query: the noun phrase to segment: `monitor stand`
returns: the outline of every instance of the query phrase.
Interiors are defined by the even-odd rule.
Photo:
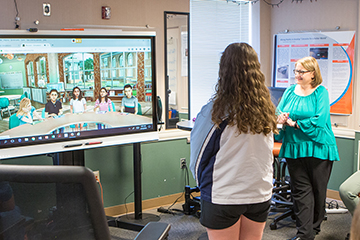
[[[128,214],[120,216],[114,219],[109,220],[109,226],[124,228],[130,230],[136,231],[140,231],[146,224],[152,221],[159,221],[160,217],[154,214],[150,214],[142,213],[142,204],[141,173],[141,150],[140,143],[133,143],[133,158],[134,180],[134,210],[135,210],[133,214]]]
[[[130,230],[136,231],[140,231],[148,222],[153,221],[159,221],[160,217],[156,215],[152,214],[148,214],[142,213],[142,200],[141,177],[141,143],[133,143],[133,158],[134,180],[134,213],[121,216],[116,218],[112,217],[108,217],[108,225],[114,227],[124,228]],[[75,151],[70,151],[51,154],[50,155],[53,159],[54,165],[66,165],[85,166],[84,150],[77,150]]]

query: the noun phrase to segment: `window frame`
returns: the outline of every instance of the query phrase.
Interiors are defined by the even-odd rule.
[[[71,90],[76,86],[77,86],[81,89],[95,88],[94,62],[94,53],[81,52],[79,53],[72,53],[68,55],[63,58],[64,77],[65,89],[67,90]],[[70,62],[70,61],[66,60],[71,56],[77,55],[75,54],[80,54],[82,59],[76,62],[72,60],[69,66],[66,62]],[[92,59],[92,69],[87,69],[85,68],[86,62],[87,59]],[[68,76],[73,77],[74,83],[70,83],[68,82],[69,80]],[[80,79],[81,81],[76,82],[76,78]],[[86,55],[91,55],[91,57],[86,57]],[[70,59],[74,60],[74,57]],[[91,80],[88,83],[87,80]],[[86,73],[90,73],[91,74],[86,74]],[[74,63],[74,65],[71,64]],[[73,66],[73,68],[70,67]],[[71,87],[68,86],[71,85]],[[66,69],[69,68],[68,70]]]

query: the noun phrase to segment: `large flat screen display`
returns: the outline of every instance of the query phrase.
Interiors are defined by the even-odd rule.
[[[100,31],[47,31],[32,33],[25,31],[0,31],[0,105],[1,109],[0,128],[0,159],[19,156],[43,153],[64,151],[82,148],[96,147],[147,140],[153,140],[156,136],[156,112],[155,65],[155,34],[151,32],[142,32]]]

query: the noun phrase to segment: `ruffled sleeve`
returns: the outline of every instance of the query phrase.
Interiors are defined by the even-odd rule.
[[[316,104],[315,114],[313,117],[307,118],[300,120],[296,120],[300,128],[304,133],[308,137],[313,141],[318,143],[325,144],[327,139],[326,136],[326,123],[329,116],[330,108],[328,91],[323,87],[319,86],[315,93],[317,101]]]

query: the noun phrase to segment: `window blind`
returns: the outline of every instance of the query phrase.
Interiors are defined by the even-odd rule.
[[[218,77],[219,63],[222,52],[230,43],[237,42],[251,42],[250,33],[250,16],[251,4],[229,2],[222,0],[190,0],[190,79],[190,119],[194,118],[201,109],[213,95],[215,91],[215,87]]]

